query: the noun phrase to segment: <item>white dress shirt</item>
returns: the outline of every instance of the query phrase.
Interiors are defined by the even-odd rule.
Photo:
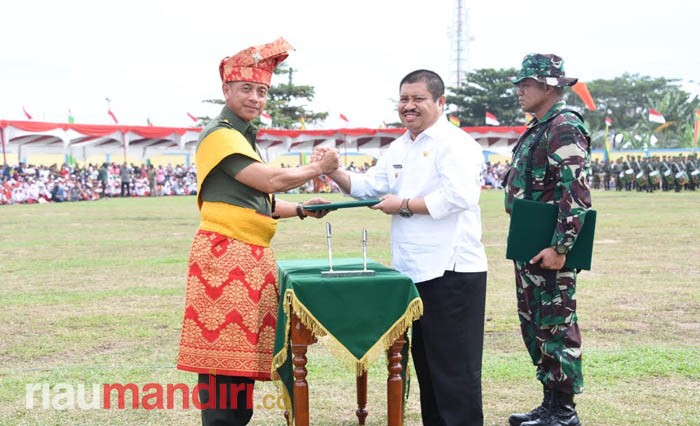
[[[396,214],[392,216],[391,231],[392,264],[395,269],[408,276],[417,283],[443,276],[446,270],[458,272],[482,272],[487,270],[487,258],[481,241],[482,229],[479,204],[480,192],[480,172],[483,161],[483,154],[480,145],[469,135],[442,117],[432,126],[421,133],[415,141],[411,139],[408,131],[394,141],[374,166],[364,174],[351,173],[351,196],[358,198],[378,197],[387,194],[395,194],[402,198],[424,198],[429,214],[416,214],[409,218],[404,218]]]

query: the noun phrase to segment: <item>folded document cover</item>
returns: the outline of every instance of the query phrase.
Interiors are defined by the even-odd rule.
[[[304,205],[304,210],[312,211],[319,210],[336,210],[342,208],[349,208],[367,206],[372,206],[380,202],[380,200],[372,198],[373,199],[353,200],[354,201],[337,202],[322,204]]]
[[[543,249],[551,245],[552,237],[555,231],[558,212],[557,205],[522,199],[514,199],[511,214],[509,230],[507,241],[506,258],[521,261],[528,261]],[[590,270],[593,246],[596,217],[596,210],[589,209],[586,213],[584,223],[573,247],[566,257],[565,267],[573,269],[581,269]]]

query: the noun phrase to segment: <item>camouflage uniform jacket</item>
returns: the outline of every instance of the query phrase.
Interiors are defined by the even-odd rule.
[[[563,244],[570,249],[574,244],[582,225],[586,211],[591,207],[590,191],[587,185],[587,177],[590,172],[590,144],[589,132],[579,117],[571,112],[560,113],[565,107],[564,101],[558,101],[540,120],[534,119],[520,138],[513,151],[511,167],[506,180],[505,191],[505,209],[510,214],[513,198],[525,198],[525,175],[527,159],[536,135],[542,125],[546,126],[551,117],[551,123],[538,144],[532,158],[532,200],[559,205],[559,211],[556,229],[551,241],[552,245]]]

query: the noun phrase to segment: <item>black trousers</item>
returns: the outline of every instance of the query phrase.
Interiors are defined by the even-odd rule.
[[[215,399],[213,403],[213,408],[203,408],[201,414],[203,426],[244,426],[248,424],[253,415],[252,396],[254,380],[246,377],[199,374],[197,383],[207,385],[214,385]],[[209,387],[199,389],[199,396],[201,403],[205,406],[209,405],[210,397]]]
[[[120,190],[121,188],[120,194],[123,198],[125,195],[130,196],[130,182],[123,182],[122,180]]]
[[[422,299],[424,308],[423,316],[413,324],[412,357],[419,384],[422,421],[424,426],[462,426],[483,425],[483,416],[481,378],[484,329],[486,284],[487,272],[461,273],[446,271],[443,277],[423,282],[416,285]]]

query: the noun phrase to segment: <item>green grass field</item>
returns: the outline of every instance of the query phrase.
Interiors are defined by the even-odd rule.
[[[184,383],[194,386],[195,375],[174,369],[183,307],[187,256],[199,220],[193,196],[146,199],[110,199],[97,202],[0,206],[0,425],[197,425],[200,413],[194,409],[42,409],[42,391],[35,392],[34,409],[26,409],[25,395],[27,384],[85,384],[90,402],[92,383]],[[696,425],[700,424],[700,193],[634,193],[594,192],[594,204],[599,213],[592,271],[579,275],[578,308],[584,347],[585,391],[576,401],[584,425]],[[531,408],[539,402],[540,390],[519,335],[515,303],[512,264],[504,258],[508,220],[503,211],[501,191],[485,191],[482,196],[483,239],[489,259],[483,386],[486,425],[506,425],[509,413]],[[333,223],[335,256],[360,256],[360,230],[366,226],[369,236],[368,256],[389,265],[388,216],[364,208],[336,211],[322,220],[281,220],[273,245],[279,259],[327,256],[324,221]],[[312,425],[356,425],[354,376],[320,344],[309,350],[309,373]],[[367,425],[385,425],[386,365],[381,359],[370,368]],[[278,408],[256,409],[252,425],[284,425],[282,413]],[[417,383],[414,379],[406,411],[406,425],[420,425]],[[271,382],[256,386],[256,406],[277,390]],[[68,404],[53,390],[46,402]],[[279,197],[299,201],[303,196],[290,195]],[[338,194],[326,197],[338,201]]]

